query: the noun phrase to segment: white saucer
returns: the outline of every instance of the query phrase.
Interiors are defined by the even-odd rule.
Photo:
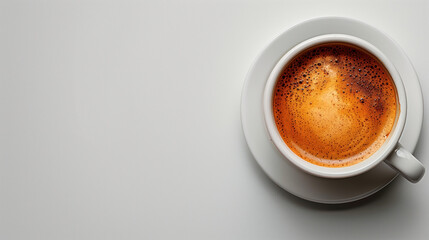
[[[333,204],[350,202],[364,198],[375,193],[390,183],[398,174],[385,164],[381,163],[373,169],[359,176],[343,179],[329,179],[312,176],[298,169],[280,154],[270,140],[264,124],[262,104],[262,99],[264,87],[270,73],[280,58],[295,45],[305,40],[319,35],[336,33],[352,35],[368,41],[381,50],[391,61],[397,69],[404,83],[407,99],[407,115],[406,124],[400,142],[408,151],[413,151],[419,138],[423,119],[423,100],[419,81],[411,63],[401,48],[390,38],[383,33],[371,26],[356,20],[339,17],[325,17],[306,21],[291,28],[272,41],[255,60],[247,75],[242,94],[241,113],[243,129],[247,143],[254,157],[264,171],[274,182],[287,191],[299,197],[310,201]]]

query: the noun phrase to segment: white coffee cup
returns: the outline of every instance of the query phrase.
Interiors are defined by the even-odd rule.
[[[272,71],[267,81],[264,92],[263,101],[264,116],[267,129],[269,133],[271,140],[277,148],[284,156],[288,160],[301,169],[316,176],[328,178],[344,178],[353,176],[364,173],[383,161],[401,174],[405,178],[414,183],[419,181],[424,174],[425,170],[424,166],[409,152],[401,146],[398,142],[405,125],[407,106],[405,90],[400,76],[395,67],[381,51],[367,41],[353,36],[340,34],[328,34],[315,37],[307,40],[295,46],[282,57]],[[372,155],[366,159],[356,164],[345,167],[334,168],[319,166],[311,163],[303,159],[294,153],[284,142],[276,126],[273,113],[273,92],[278,78],[287,63],[304,50],[317,45],[331,42],[339,42],[351,44],[361,48],[371,53],[381,61],[390,74],[395,84],[397,92],[398,108],[394,126],[389,136],[381,147]]]

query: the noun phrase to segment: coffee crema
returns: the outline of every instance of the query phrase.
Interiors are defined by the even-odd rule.
[[[292,151],[300,157],[309,162],[318,165],[332,168],[350,166],[365,160],[377,151],[387,139],[393,128],[399,107],[395,85],[389,73],[382,63],[374,56],[366,51],[350,44],[340,43],[326,43],[307,49],[300,53],[287,64],[278,78],[273,95],[273,110],[275,123],[283,140]]]

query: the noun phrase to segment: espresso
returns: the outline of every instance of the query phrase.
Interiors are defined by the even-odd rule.
[[[316,46],[300,53],[286,65],[278,79],[274,89],[273,104],[274,119],[280,134],[287,146],[297,155],[309,162],[318,165],[332,168],[350,166],[365,160],[377,151],[387,139],[395,124],[396,114],[399,109],[395,85],[388,71],[376,57],[362,49],[349,44],[337,43],[330,43]]]

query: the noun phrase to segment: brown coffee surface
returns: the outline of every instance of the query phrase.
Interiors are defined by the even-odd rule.
[[[310,163],[328,167],[341,167],[350,166],[366,159],[378,150],[386,140],[391,132],[395,122],[397,108],[396,89],[390,74],[379,60],[369,53],[357,47],[341,43],[330,43],[321,45],[305,50],[286,65],[276,84],[274,91],[273,104],[274,118],[278,129],[284,141],[293,152]]]

